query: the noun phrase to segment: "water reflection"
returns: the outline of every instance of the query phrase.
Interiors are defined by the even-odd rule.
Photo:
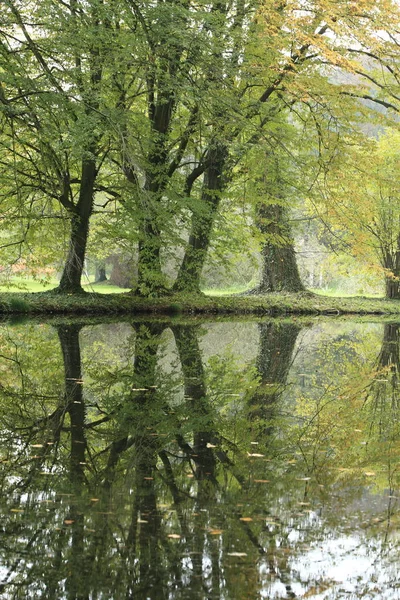
[[[309,323],[272,321],[263,323],[173,324],[150,322],[88,326],[83,322],[53,326],[29,324],[1,328],[0,387],[2,545],[0,551],[1,594],[3,598],[130,599],[173,600],[177,599],[332,598],[400,598],[397,578],[400,469],[399,368],[399,324],[353,324],[346,322]]]

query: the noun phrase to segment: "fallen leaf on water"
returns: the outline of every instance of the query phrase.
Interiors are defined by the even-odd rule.
[[[219,535],[223,533],[223,530],[217,529],[213,529],[208,532],[212,535]]]
[[[168,534],[167,537],[173,539],[179,539],[182,537],[178,534]]]

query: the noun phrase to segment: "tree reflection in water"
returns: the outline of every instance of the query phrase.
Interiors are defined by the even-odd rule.
[[[307,329],[307,336],[315,341],[313,348],[299,345],[300,323],[271,321],[259,325],[258,355],[253,364],[240,364],[223,343],[215,349],[220,358],[205,357],[199,342],[214,325],[145,323],[124,324],[119,345],[110,337],[118,325],[88,326],[82,323],[4,327],[2,333],[0,408],[2,452],[1,472],[2,546],[0,553],[1,595],[5,598],[65,598],[69,600],[107,598],[196,599],[295,598],[341,598],[340,585],[358,597],[374,584],[377,597],[395,598],[397,542],[400,436],[398,417],[399,325],[385,325],[381,354],[374,360],[374,349],[379,337],[376,327],[368,331],[366,346],[355,337],[349,351],[349,340],[338,332],[320,342],[320,325]],[[339,575],[332,576],[333,555],[347,544],[360,565],[361,555],[376,563],[375,569],[341,583]],[[298,365],[307,363],[314,377],[301,393],[296,383]],[[167,328],[173,334],[177,363],[166,346]],[[170,361],[170,370],[160,369],[160,361]],[[372,584],[379,567],[381,579]]]

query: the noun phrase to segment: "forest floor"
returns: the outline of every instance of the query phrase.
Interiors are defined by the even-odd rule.
[[[112,293],[56,294],[52,290],[44,292],[0,292],[0,314],[6,315],[19,314],[57,314],[98,315],[102,314],[115,315],[119,314],[176,315],[182,314],[237,315],[342,315],[350,314],[369,315],[396,315],[400,318],[400,300],[388,300],[380,298],[352,297],[329,297],[307,292],[295,294],[283,293],[274,293],[263,295],[247,295],[235,294],[222,296],[200,295],[174,295],[157,298],[142,298],[130,293]]]

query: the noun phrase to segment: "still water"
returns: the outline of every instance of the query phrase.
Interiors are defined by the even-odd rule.
[[[332,320],[192,323],[132,322],[89,324],[84,322],[4,324],[0,325],[0,597],[5,599],[134,600],[243,600],[305,598],[313,600],[400,599],[400,325]]]

